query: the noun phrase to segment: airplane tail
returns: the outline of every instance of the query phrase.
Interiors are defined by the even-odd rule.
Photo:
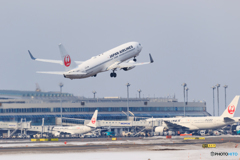
[[[227,117],[232,118],[234,115],[237,108],[238,103],[239,99],[240,96],[235,96],[231,103],[229,104],[227,108],[223,113],[221,116],[222,117]]]
[[[76,66],[77,68],[77,64],[72,60],[70,56],[67,52],[62,44],[60,42],[59,47],[59,48],[61,55],[62,61],[66,71],[68,71],[75,68]]]
[[[98,110],[95,110],[95,111],[90,122],[87,124],[87,126],[96,128],[97,126],[97,122],[96,124],[97,120]]]

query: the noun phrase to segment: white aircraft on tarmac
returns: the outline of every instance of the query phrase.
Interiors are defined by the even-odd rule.
[[[110,77],[115,77],[118,75],[114,72],[118,69],[122,69],[125,71],[127,71],[139,65],[149,64],[154,62],[151,56],[151,54],[149,54],[150,58],[150,62],[148,62],[136,63],[136,58],[140,53],[142,49],[142,47],[140,43],[136,42],[129,42],[119,46],[108,51],[93,57],[91,59],[84,61],[73,61],[70,56],[65,49],[62,44],[59,44],[59,47],[61,55],[62,61],[60,60],[53,60],[41,59],[33,57],[33,56],[29,50],[28,51],[30,55],[31,59],[38,61],[53,63],[57,63],[65,66],[65,71],[61,72],[36,72],[38,73],[55,74],[62,75],[66,78],[73,79],[80,79],[90,77],[96,77],[98,73],[107,71],[112,70]],[[133,58],[133,60],[126,61],[131,58]]]
[[[98,110],[95,110],[95,111],[92,117],[90,122],[86,125],[82,126],[82,125],[71,126],[69,127],[65,127],[59,126],[61,127],[55,127],[52,129],[52,133],[56,136],[58,136],[62,133],[73,134],[71,135],[76,134],[83,134],[96,130],[97,126],[97,118]]]
[[[229,125],[239,121],[239,117],[233,117],[237,107],[239,99],[240,96],[235,96],[235,97],[221,116],[217,117],[192,117],[172,118],[150,118],[146,120],[149,121],[161,121],[162,123],[163,124],[155,128],[155,132],[162,132],[165,130],[173,130],[177,131],[181,130],[186,131],[192,131],[199,130],[214,129],[221,128],[221,127]]]

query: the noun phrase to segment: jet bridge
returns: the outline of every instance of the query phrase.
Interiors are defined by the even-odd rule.
[[[7,130],[7,136],[8,138],[12,136],[17,130],[21,130],[21,135],[23,130],[25,134],[27,132],[25,131],[31,127],[31,122],[32,121],[28,122],[21,120],[21,122],[20,123],[16,122],[0,122],[0,130]]]
[[[150,126],[152,127],[157,126],[157,125],[156,121],[147,121],[143,120],[139,121],[110,121],[100,120],[102,121],[98,121],[98,127],[109,127],[107,126],[116,127],[146,127]],[[88,121],[85,121],[85,125],[87,122]]]
[[[127,131],[131,130],[136,133],[136,132],[141,131],[146,131],[146,130],[151,132],[156,127],[162,124],[161,123],[160,121],[148,121],[144,120],[136,121],[113,121],[99,120],[98,122],[97,120],[97,125],[99,128],[108,129],[114,129],[115,134],[121,134],[124,130]],[[89,120],[85,120],[84,123],[85,125],[89,123]]]

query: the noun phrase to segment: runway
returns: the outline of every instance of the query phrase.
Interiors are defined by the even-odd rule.
[[[58,142],[32,142],[29,140],[16,140],[12,141],[8,140],[0,140],[0,154],[25,153],[63,153],[76,152],[109,151],[125,151],[144,150],[163,151],[184,150],[188,150],[194,148],[202,149],[202,144],[216,144],[217,148],[224,147],[229,146],[227,147],[237,148],[240,143],[240,136],[213,136],[205,137],[205,140],[184,140],[183,137],[175,136],[170,139],[166,139],[166,137],[146,137],[148,138],[125,137],[121,139],[119,137],[117,141],[113,141],[109,138],[99,138],[77,139],[62,139]]]

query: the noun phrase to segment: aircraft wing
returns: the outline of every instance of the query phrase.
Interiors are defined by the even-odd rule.
[[[235,120],[231,118],[227,117],[224,117],[224,122],[235,122]]]
[[[142,65],[149,64],[154,62],[152,57],[150,53],[149,55],[150,59],[150,62],[145,62],[137,63],[133,61],[124,62],[120,63],[121,62],[116,62],[107,68],[107,70],[112,70],[118,68],[120,69],[125,68],[134,68],[136,66]]]
[[[63,64],[62,60],[56,60],[42,59],[36,58],[32,55],[30,51],[28,50],[30,56],[32,60],[41,61],[42,62],[55,63],[62,65],[63,65]],[[75,63],[79,65],[80,64],[84,61],[75,61]]]
[[[72,134],[76,134],[76,133],[69,131],[61,131],[61,133],[65,133]]]
[[[132,67],[140,65],[150,64],[152,62],[146,62],[138,63],[124,62],[122,64],[121,62],[118,66],[118,68],[123,68]]]
[[[53,131],[53,133],[58,133],[71,134],[75,134],[77,133],[73,132],[67,130],[65,131]]]
[[[181,125],[173,123],[168,121],[164,121],[168,128],[180,129],[191,130],[197,130],[200,129],[196,127],[191,125]]]
[[[168,121],[164,121],[168,128],[178,128],[181,129],[179,128],[188,129],[190,128],[184,126],[173,123],[172,123]]]

